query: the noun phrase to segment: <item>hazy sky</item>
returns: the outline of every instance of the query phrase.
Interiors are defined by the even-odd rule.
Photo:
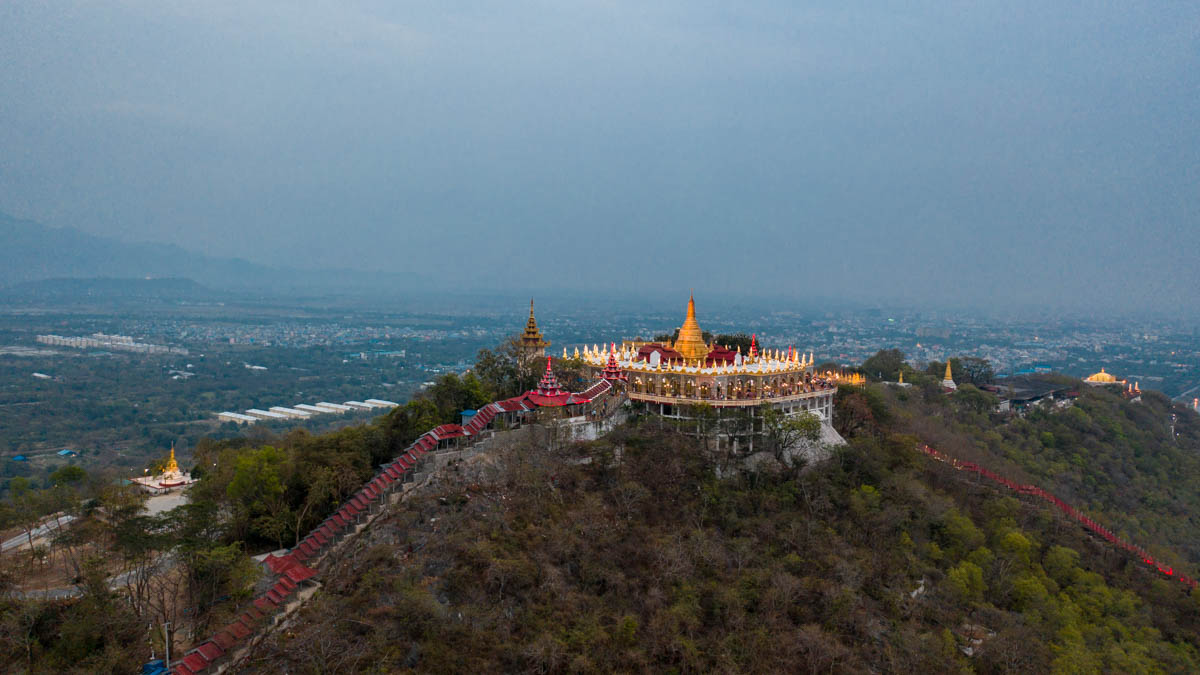
[[[749,293],[990,304],[1034,302],[1198,307],[1200,295],[1200,6],[1197,2],[772,2],[378,2],[172,1],[0,3],[0,211],[125,239],[170,242],[208,253],[298,267],[354,267],[445,276],[463,287],[563,287],[575,289],[747,289]]]

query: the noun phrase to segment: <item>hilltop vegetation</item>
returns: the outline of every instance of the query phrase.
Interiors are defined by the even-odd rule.
[[[1076,385],[1079,396],[1061,406],[1039,405],[1021,415],[995,414],[996,397],[967,384],[953,396],[944,396],[931,378],[916,377],[919,385],[907,390],[887,387],[843,395],[835,420],[850,433],[856,425],[874,424],[915,436],[960,459],[979,462],[1018,481],[1040,485],[1093,516],[1122,537],[1146,545],[1157,558],[1165,559],[1195,578],[1200,575],[1200,453],[1200,416],[1156,392],[1145,391],[1137,402],[1128,401],[1112,389]],[[881,411],[883,420],[874,420],[872,411]]]
[[[905,371],[909,390],[876,385],[839,392],[835,421],[850,443],[821,464],[718,472],[703,443],[651,418],[557,452],[527,442],[442,471],[324,567],[321,590],[287,629],[274,633],[247,664],[253,671],[322,672],[396,671],[683,672],[1193,672],[1200,668],[1200,595],[1162,578],[1042,507],[972,480],[914,452],[919,441],[1053,491],[1192,576],[1198,576],[1194,521],[1200,495],[1200,422],[1155,393],[1133,403],[1103,389],[1085,389],[1070,406],[1035,409],[1024,416],[995,414],[993,396],[968,384],[947,398],[931,374]],[[376,422],[318,436],[303,432],[203,442],[195,450],[197,485],[190,506],[157,518],[140,515],[138,499],[80,471],[53,476],[44,490],[23,481],[0,514],[23,529],[55,510],[78,516],[84,525],[50,544],[49,554],[72,557],[81,598],[52,602],[11,597],[0,603],[0,658],[14,669],[117,673],[149,656],[143,628],[168,618],[188,635],[201,636],[245,604],[256,576],[247,555],[292,544],[417,435],[489,400],[510,394],[535,374],[502,349],[484,353],[475,374],[447,377]],[[91,545],[160,581],[118,595],[105,588],[107,569],[85,555]],[[36,556],[11,557],[2,582],[10,590]],[[179,601],[162,604],[153,590],[171,582]],[[176,562],[161,568],[152,552],[174,549]],[[567,361],[562,379],[580,378]]]
[[[697,440],[652,425],[631,426],[562,454],[527,445],[450,473],[416,493],[330,570],[325,588],[290,629],[278,634],[252,665],[255,669],[343,673],[357,670],[596,672],[861,672],[1193,672],[1200,667],[1200,598],[1113,552],[1048,511],[969,480],[913,452],[918,438],[907,434],[925,414],[947,435],[938,440],[967,442],[965,415],[982,415],[980,433],[989,434],[1006,425],[1052,424],[1054,420],[993,421],[964,398],[927,400],[919,389],[907,393],[908,402],[875,389],[842,395],[839,407],[856,412],[850,445],[819,466],[716,477]],[[1139,414],[1098,391],[1082,407],[1112,403],[1121,414]],[[1078,468],[1085,480],[1106,466]]]

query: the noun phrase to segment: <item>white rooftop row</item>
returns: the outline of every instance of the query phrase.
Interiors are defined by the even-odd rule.
[[[298,404],[292,407],[274,406],[266,410],[251,408],[242,413],[225,411],[217,414],[218,419],[223,422],[231,421],[240,424],[252,424],[260,420],[269,420],[276,421],[290,419],[305,419],[317,414],[342,414],[348,411],[394,408],[398,407],[399,403],[372,398],[365,401],[348,401],[343,404],[324,402],[313,404]]]

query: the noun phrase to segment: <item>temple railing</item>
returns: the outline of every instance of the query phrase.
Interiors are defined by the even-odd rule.
[[[830,396],[838,391],[836,387],[829,388],[784,395],[753,398],[706,398],[691,396],[677,396],[638,392],[631,388],[628,392],[629,398],[634,401],[660,403],[676,405],[695,405],[706,404],[716,407],[745,407],[766,404],[772,404]]]

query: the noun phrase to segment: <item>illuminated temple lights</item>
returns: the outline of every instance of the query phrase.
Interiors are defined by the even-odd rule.
[[[619,349],[614,342],[606,349],[598,345],[576,348],[575,357],[592,367],[594,375],[612,381],[619,372],[632,400],[659,401],[668,398],[682,402],[709,402],[722,407],[759,404],[772,400],[831,396],[838,385],[861,385],[866,382],[860,374],[847,375],[830,371],[815,372],[812,352],[806,355],[791,346],[785,349],[760,349],[755,334],[747,354],[742,354],[741,350],[706,342],[696,317],[695,302],[693,296],[688,302],[685,319],[675,340],[660,342],[624,341]]]

